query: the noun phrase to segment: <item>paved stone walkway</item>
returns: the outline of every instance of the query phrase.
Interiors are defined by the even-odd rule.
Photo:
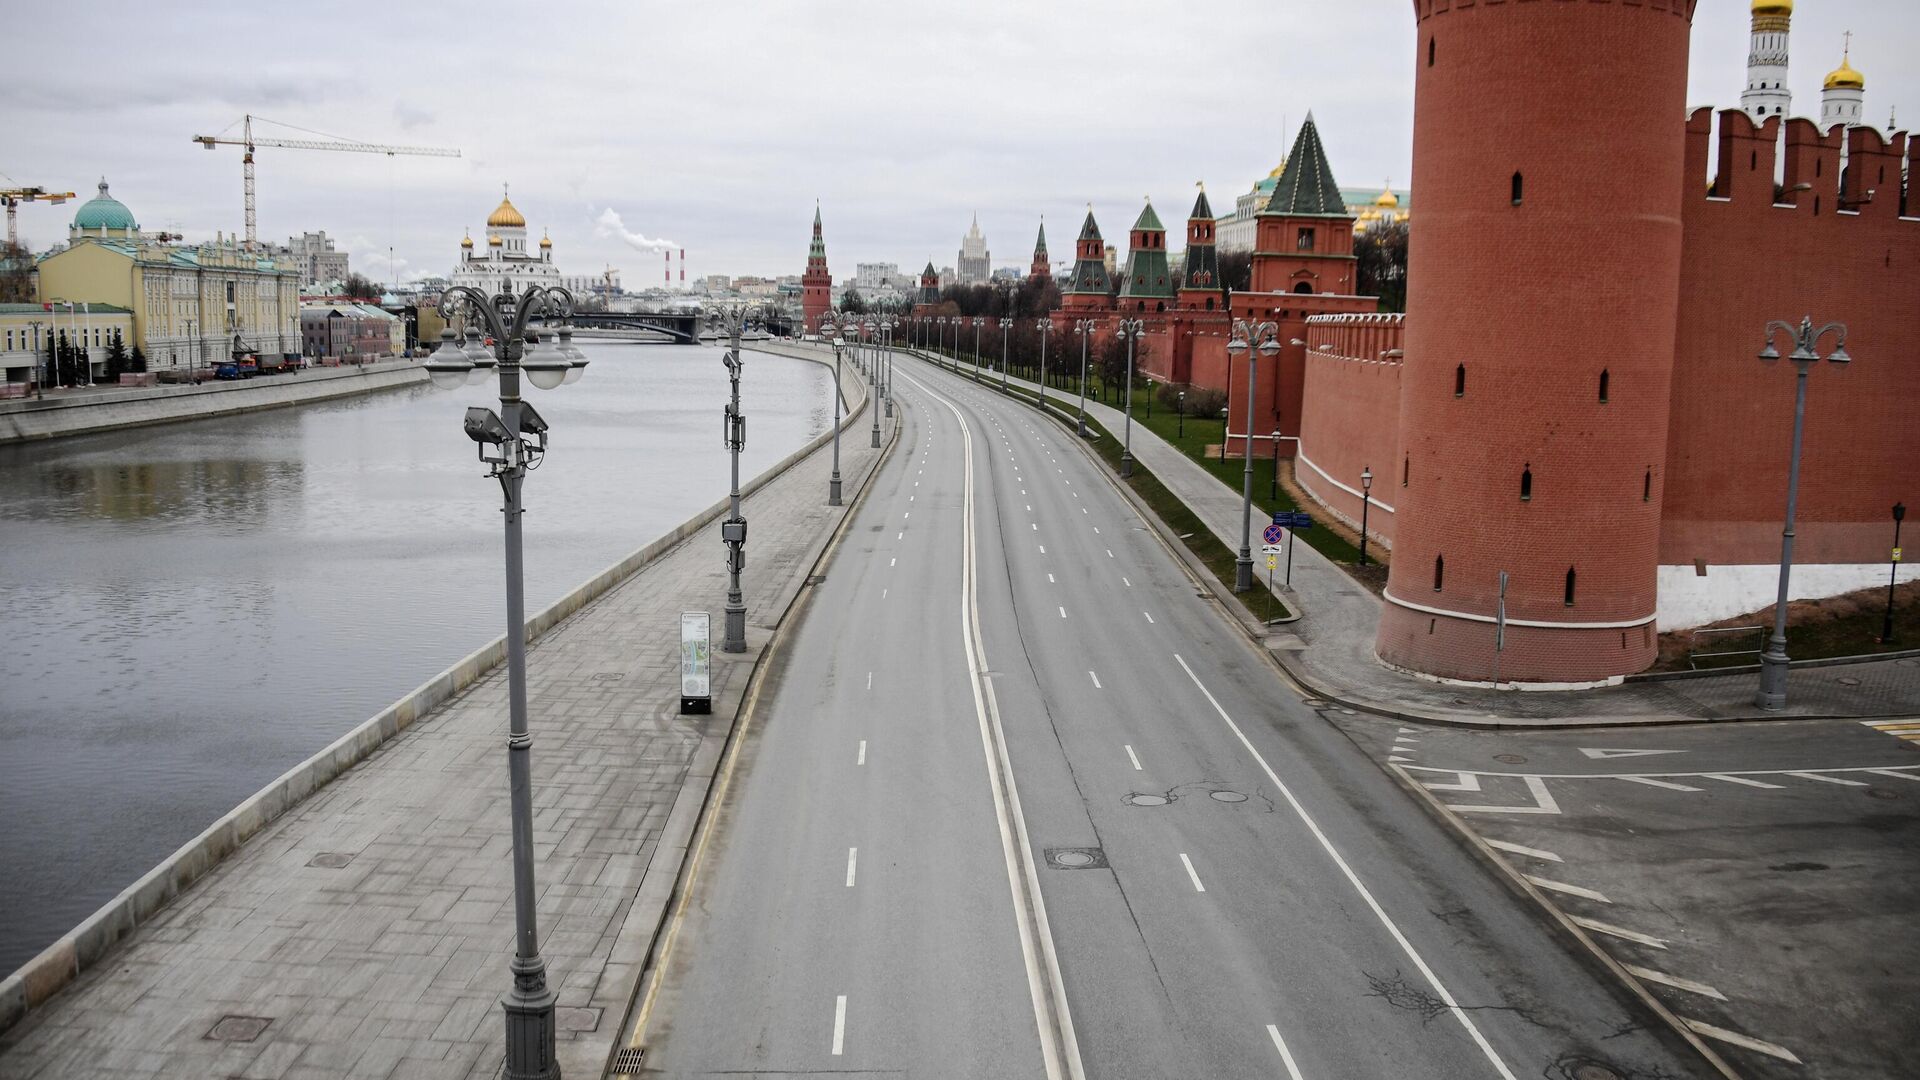
[[[1270,639],[1277,657],[1297,678],[1333,699],[1410,719],[1459,723],[1531,726],[1707,720],[1772,716],[1870,716],[1920,713],[1920,657],[1820,667],[1796,667],[1789,678],[1789,708],[1780,714],[1764,714],[1750,704],[1758,676],[1749,672],[1657,681],[1632,681],[1616,687],[1570,692],[1494,690],[1445,686],[1380,665],[1373,648],[1381,601],[1316,549],[1295,543],[1292,591],[1285,597],[1303,616]],[[1241,546],[1242,495],[1142,424],[1132,426],[1131,454],[1198,516],[1232,550]],[[1087,414],[1119,439],[1125,419],[1120,409],[1088,399]],[[1048,399],[1063,401],[1070,412],[1078,403],[1077,395],[1048,387]],[[1253,509],[1254,535],[1270,516],[1256,498]],[[1031,396],[1038,387],[1028,380],[1012,377],[1009,382]]]
[[[501,666],[269,826],[74,983],[0,1038],[0,1078],[440,1078],[493,1077],[502,1063],[503,1019],[498,999],[509,983],[513,920],[506,758],[506,678]],[[825,505],[832,449],[823,447],[746,500],[749,653],[714,655],[715,712],[706,718],[679,716],[678,617],[683,610],[709,610],[717,643],[726,581],[717,528],[700,532],[553,630],[528,651],[540,944],[561,1008],[561,1061],[569,1077],[597,1076],[628,1003],[705,787],[687,780],[713,768],[753,664],[845,511]],[[877,462],[863,414],[842,433],[842,471],[849,503]]]

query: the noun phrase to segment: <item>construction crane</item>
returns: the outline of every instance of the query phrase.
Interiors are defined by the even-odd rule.
[[[602,276],[602,282],[601,291],[603,300],[610,309],[616,289],[614,284],[616,277],[621,271],[606,264],[606,268]]]
[[[209,151],[222,144],[244,147],[245,246],[250,250],[257,248],[254,152],[257,147],[262,147],[383,154],[390,157],[398,155],[449,157],[459,158],[460,152],[454,149],[382,145],[353,141],[327,135],[330,141],[299,139],[255,139],[252,132],[253,115],[248,114],[243,117],[241,138],[197,135],[192,139]]]
[[[59,193],[46,191],[43,187],[32,186],[0,189],[0,202],[4,202],[6,210],[8,243],[10,247],[18,247],[16,209],[20,203],[45,201],[57,206],[77,196],[72,192]]]

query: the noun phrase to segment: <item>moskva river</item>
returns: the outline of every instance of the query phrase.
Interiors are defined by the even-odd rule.
[[[464,406],[496,403],[493,385],[444,393],[426,386],[239,417],[146,428],[0,450],[0,913],[0,978],[9,973],[264,784],[504,630],[504,586],[499,485],[486,477],[460,424]],[[592,362],[579,384],[527,394],[551,426],[550,453],[526,483],[526,590],[529,615],[726,495],[729,475],[720,417],[728,386],[718,348],[583,342]],[[749,426],[742,476],[749,479],[831,426],[831,371],[818,363],[749,353],[742,393]]]

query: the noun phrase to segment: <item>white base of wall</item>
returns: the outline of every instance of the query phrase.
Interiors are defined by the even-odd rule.
[[[1708,566],[1706,576],[1699,576],[1692,565],[1657,567],[1657,625],[1662,632],[1699,626],[1770,606],[1777,596],[1779,564],[1746,565]],[[1867,564],[1811,564],[1794,566],[1790,582],[1790,598],[1796,600],[1825,598],[1889,582],[1889,563]],[[1920,578],[1920,564],[1901,563],[1897,580],[1904,582]]]
[[[1428,682],[1454,687],[1522,691],[1562,691],[1594,689],[1619,685],[1624,682],[1624,676],[1614,676],[1599,680],[1571,682],[1529,682],[1453,679],[1402,667],[1387,662],[1375,656],[1375,660],[1383,667]]]

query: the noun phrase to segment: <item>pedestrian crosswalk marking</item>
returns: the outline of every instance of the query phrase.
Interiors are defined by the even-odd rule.
[[[1904,720],[1872,721],[1862,721],[1863,725],[1894,737],[1913,743],[1920,744],[1920,720],[1908,719]]]

